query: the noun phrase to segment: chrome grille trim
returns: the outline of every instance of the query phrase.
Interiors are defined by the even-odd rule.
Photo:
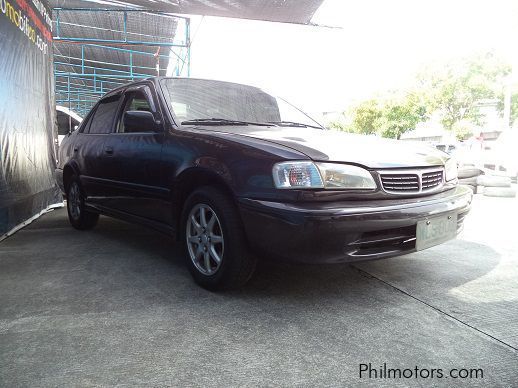
[[[423,172],[421,178],[421,187],[423,191],[429,189],[431,189],[441,184],[443,180],[443,171],[441,170],[439,171],[427,172]]]
[[[440,190],[444,184],[444,168],[440,167],[435,167],[433,168],[413,169],[379,170],[378,172],[382,188],[386,192],[392,194],[401,194],[399,195],[409,194],[428,193]]]

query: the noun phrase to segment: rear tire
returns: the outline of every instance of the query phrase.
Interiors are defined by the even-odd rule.
[[[249,252],[243,226],[235,204],[225,193],[212,187],[203,187],[194,191],[185,202],[181,224],[188,268],[196,283],[206,289],[214,291],[219,290],[237,288],[245,284],[251,278],[256,266],[256,258]]]
[[[75,229],[84,230],[92,229],[98,223],[99,214],[88,211],[85,206],[84,199],[84,191],[83,191],[78,177],[74,175],[71,178],[66,191],[67,207],[68,217],[71,224]]]

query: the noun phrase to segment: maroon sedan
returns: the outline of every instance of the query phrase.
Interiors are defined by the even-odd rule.
[[[79,128],[64,139],[60,148],[57,180],[66,196],[71,225],[80,230],[92,228],[102,214],[144,224],[177,237],[185,246],[187,263],[196,282],[210,290],[240,286],[250,279],[258,256],[309,263],[339,263],[392,257],[437,245],[455,237],[460,230],[472,199],[472,190],[457,184],[456,162],[443,152],[425,146],[419,147],[390,140],[354,135],[328,130],[304,113],[283,100],[254,87],[220,81],[174,78],[154,78],[130,84],[110,92],[99,101],[84,120]]]

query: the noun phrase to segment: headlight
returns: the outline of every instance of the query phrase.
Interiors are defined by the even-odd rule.
[[[457,163],[455,159],[449,159],[445,164],[444,169],[445,167],[445,179],[446,181],[450,181],[456,179],[458,175],[458,172]]]
[[[282,162],[274,165],[273,170],[273,177],[275,185],[279,189],[302,188],[324,188],[322,178],[316,166],[313,162]]]
[[[375,189],[376,185],[370,173],[366,170],[357,166],[325,163],[301,162],[284,162],[274,165],[273,170],[273,178],[276,187],[281,189],[300,188],[350,189]]]
[[[320,171],[323,178],[325,188],[330,189],[374,189],[377,187],[371,174],[366,170],[357,166],[326,163],[316,163]]]

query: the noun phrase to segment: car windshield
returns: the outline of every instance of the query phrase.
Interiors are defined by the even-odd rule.
[[[167,78],[162,80],[163,90],[170,108],[174,113],[179,122],[185,125],[192,125],[199,124],[204,122],[211,125],[227,125],[232,121],[242,124],[260,124],[269,123],[281,126],[300,127],[312,127],[323,128],[320,124],[301,111],[282,99],[271,95],[255,87],[220,81],[174,78]]]

